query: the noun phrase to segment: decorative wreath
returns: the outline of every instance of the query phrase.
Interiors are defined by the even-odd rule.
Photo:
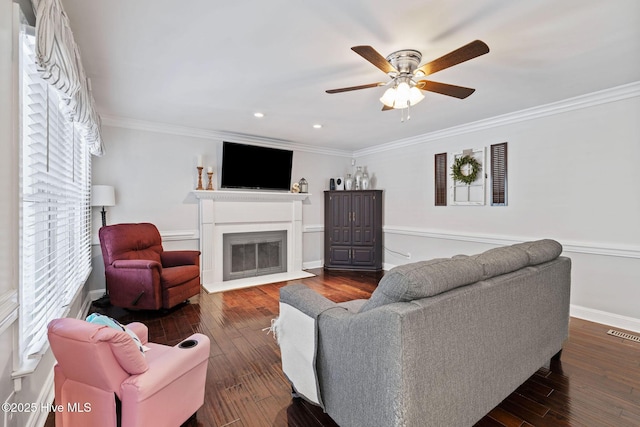
[[[452,171],[451,175],[454,180],[464,183],[468,185],[473,183],[476,179],[482,167],[480,163],[473,157],[469,155],[464,155],[466,156],[459,157],[455,160],[452,166]],[[472,168],[468,175],[464,175],[461,170],[464,165],[468,165]]]

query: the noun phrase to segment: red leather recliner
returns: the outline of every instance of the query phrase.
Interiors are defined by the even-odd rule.
[[[200,293],[200,285],[199,250],[164,251],[160,234],[154,224],[146,223],[137,224],[118,224],[102,227],[99,231],[99,235],[105,268],[106,284],[111,304],[120,307],[138,309],[168,309]]]

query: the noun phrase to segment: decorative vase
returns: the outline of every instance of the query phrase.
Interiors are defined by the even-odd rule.
[[[361,188],[362,190],[366,190],[369,189],[370,181],[369,177],[366,171],[364,172],[363,172],[361,180]]]
[[[362,188],[362,167],[358,166],[356,171],[354,175],[354,182],[355,190],[361,190]]]
[[[348,174],[346,179],[344,181],[344,189],[347,190],[352,190],[353,188],[353,179],[351,176],[351,174]]]

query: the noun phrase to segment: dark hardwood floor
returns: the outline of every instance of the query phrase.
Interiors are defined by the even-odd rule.
[[[197,420],[188,421],[184,426],[229,426],[234,427],[287,426],[298,427],[337,426],[330,418],[315,406],[290,397],[290,387],[281,370],[279,349],[274,339],[263,330],[278,313],[279,288],[288,283],[279,283],[217,294],[202,293],[188,304],[181,305],[168,313],[134,312],[112,307],[108,309],[93,309],[116,318],[123,323],[140,320],[148,326],[150,341],[173,345],[196,331],[211,337],[211,350],[207,375],[205,404],[197,413]],[[564,348],[561,360],[541,369],[499,405],[477,423],[476,427],[495,426],[519,427],[544,426],[640,426],[640,343],[607,335],[608,326],[572,318],[570,324],[570,337]],[[382,275],[373,273],[329,272],[312,270],[318,276],[289,283],[304,283],[335,302],[368,297]],[[49,416],[47,426],[54,426],[53,416]]]

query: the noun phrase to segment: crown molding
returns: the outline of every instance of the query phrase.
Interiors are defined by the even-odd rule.
[[[640,81],[631,83],[559,101],[457,126],[391,142],[360,150],[352,151],[325,148],[307,145],[285,140],[232,132],[218,131],[152,122],[117,116],[101,114],[102,124],[108,126],[214,140],[229,140],[276,148],[287,149],[343,157],[358,157],[407,147],[445,138],[544,117],[640,96]]]
[[[345,150],[330,149],[302,144],[286,140],[231,132],[211,130],[140,120],[125,117],[100,114],[102,125],[106,126],[151,132],[213,140],[238,142],[275,148],[292,150],[344,157],[352,157],[353,152]]]
[[[590,107],[640,96],[640,81],[631,83],[587,94],[552,103],[526,109],[441,130],[395,141],[360,150],[354,151],[353,156],[358,157],[403,148],[445,138],[525,121]]]

